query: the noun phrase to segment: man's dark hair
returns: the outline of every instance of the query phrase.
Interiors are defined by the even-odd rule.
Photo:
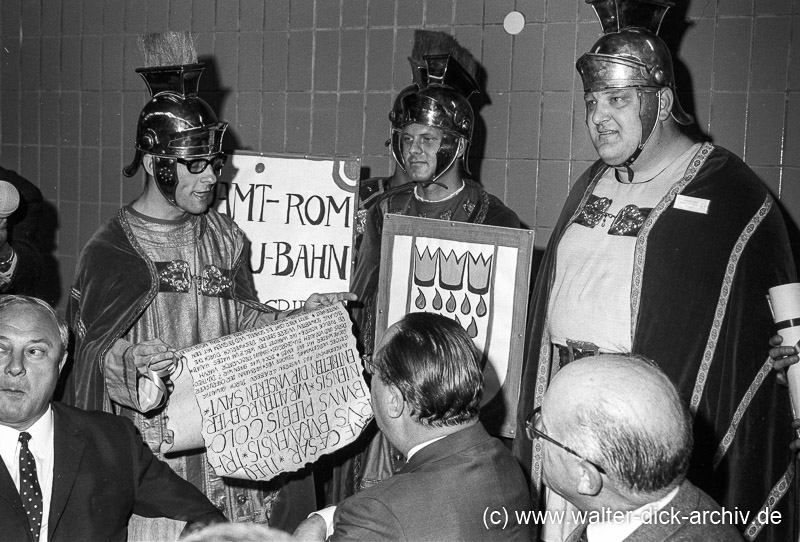
[[[405,315],[395,326],[396,333],[378,349],[373,360],[376,376],[386,383],[397,387],[411,408],[411,414],[422,424],[438,427],[458,425],[477,417],[483,390],[482,355],[464,329],[456,322],[439,314],[429,313],[413,313]]]

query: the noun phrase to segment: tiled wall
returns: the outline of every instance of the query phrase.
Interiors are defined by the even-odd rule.
[[[515,210],[537,236],[536,246],[544,246],[573,179],[595,158],[583,124],[583,105],[573,61],[597,39],[600,28],[590,7],[577,0],[4,0],[0,4],[0,164],[18,171],[40,186],[52,208],[49,229],[58,266],[51,269],[51,297],[63,306],[79,251],[97,226],[140,192],[142,179],[124,179],[119,170],[133,157],[132,144],[137,113],[149,96],[134,69],[142,64],[135,40],[138,34],[173,29],[195,32],[201,59],[211,62],[203,81],[205,96],[231,126],[229,144],[254,151],[358,155],[371,175],[387,174],[392,167],[384,143],[388,133],[387,113],[394,94],[411,82],[407,60],[415,27],[450,31],[472,51],[483,67],[489,102],[479,110],[485,130],[476,169],[480,181]],[[681,85],[692,93],[681,97],[713,140],[743,156],[783,202],[796,240],[800,216],[800,0],[678,0],[679,6],[667,16],[668,40],[677,52]],[[503,31],[503,18],[513,9],[525,14],[526,26],[514,37]]]

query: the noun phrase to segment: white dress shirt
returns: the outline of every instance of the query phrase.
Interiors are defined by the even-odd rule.
[[[29,443],[29,448],[33,455],[36,463],[37,475],[43,498],[43,511],[39,542],[48,542],[48,520],[52,491],[54,456],[54,430],[52,409],[48,406],[46,411],[31,427],[26,430],[31,436]],[[20,445],[19,440],[20,431],[4,425],[0,425],[0,455],[14,483],[18,488],[20,483],[19,468]]]
[[[614,521],[591,523],[587,526],[586,534],[588,542],[621,542],[646,522],[653,523],[653,515],[672,501],[680,489],[680,485],[659,500],[647,504],[635,510],[625,514],[625,521]]]

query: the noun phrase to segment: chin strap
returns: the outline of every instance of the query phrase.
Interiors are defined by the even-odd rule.
[[[654,133],[658,120],[658,116],[660,112],[660,91],[655,92],[657,107],[656,116],[647,138],[640,142],[640,143],[630,157],[620,164],[610,166],[615,168],[615,174],[616,178],[620,183],[619,173],[619,169],[624,168],[628,175],[628,181],[626,182],[633,183],[634,173],[630,166],[631,166],[640,155],[642,151]],[[640,101],[640,107],[641,109],[642,97],[642,90],[637,88],[637,94]]]
[[[618,182],[625,183],[633,183],[634,173],[629,164],[634,160],[629,161],[631,162],[625,161],[627,162],[618,166],[612,166],[615,170],[615,177]],[[627,180],[623,181],[620,177],[620,170],[624,168],[627,174]]]

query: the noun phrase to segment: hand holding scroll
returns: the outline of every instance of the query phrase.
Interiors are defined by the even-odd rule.
[[[351,292],[337,292],[335,293],[317,293],[311,294],[304,304],[303,311],[309,312],[322,307],[331,305],[341,301],[354,301],[358,299],[357,295]]]
[[[776,372],[776,378],[779,383],[788,387],[788,382],[785,369],[792,365],[800,362],[797,349],[794,345],[782,346],[783,339],[778,333],[770,338],[769,342],[772,347],[769,351],[769,357],[774,360],[773,368]]]
[[[176,365],[177,359],[171,346],[158,338],[142,342],[129,347],[124,354],[125,361],[132,361],[137,369],[137,371],[143,375],[147,375],[151,371],[162,377],[171,374],[174,370]]]
[[[786,373],[786,368],[799,362],[798,349],[794,346],[781,346],[783,340],[781,336],[776,334],[775,336],[771,337],[769,342],[772,347],[769,351],[769,356],[774,361],[773,368],[776,372],[776,380],[780,385],[788,386],[788,379]],[[796,453],[800,453],[800,437],[790,443],[790,449]],[[795,432],[795,435],[800,435],[800,417],[792,422],[792,428]]]

